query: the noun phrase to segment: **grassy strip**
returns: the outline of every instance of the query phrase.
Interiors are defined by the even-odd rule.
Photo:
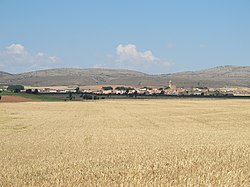
[[[4,92],[1,92],[0,95],[3,95],[16,96],[22,97],[34,100],[43,101],[62,101],[65,99],[60,98],[46,97],[48,96],[41,95],[37,94],[39,95],[32,94],[22,93]]]

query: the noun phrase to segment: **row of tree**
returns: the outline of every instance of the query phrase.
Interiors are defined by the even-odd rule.
[[[14,92],[14,93],[18,93],[22,90],[25,90],[24,86],[22,85],[10,85],[7,87],[7,91]],[[35,89],[34,91],[31,89],[25,89],[27,90],[24,92],[31,94],[38,94],[39,93],[38,89]]]
[[[10,85],[7,87],[7,91],[12,91],[10,92],[18,93],[22,90],[24,90],[24,86],[22,85]]]

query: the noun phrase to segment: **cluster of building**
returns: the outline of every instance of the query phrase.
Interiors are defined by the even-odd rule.
[[[122,89],[121,90],[119,86],[118,88],[120,89],[115,88],[109,87],[111,89],[105,89],[105,87],[102,87],[102,89],[96,90],[84,90],[82,91],[86,93],[105,94],[129,94],[150,95],[186,95],[215,96],[221,96],[246,95],[250,95],[250,89],[248,88],[236,88],[238,87],[230,88],[216,88],[200,87],[184,88],[180,88],[173,84],[171,80],[170,80],[168,85],[167,87],[155,88],[146,87],[140,88],[131,88],[129,86],[127,90],[126,88]]]
[[[145,87],[140,88],[122,87],[123,88],[119,87],[112,89],[112,87],[102,87],[102,89],[94,91],[94,93],[99,94],[119,94],[117,95],[124,94],[130,94],[147,95],[161,95],[159,94],[166,95],[177,95],[182,92],[184,92],[185,89],[181,88],[177,88],[174,84],[173,86],[171,81],[169,81],[169,85],[166,87],[157,88]],[[88,91],[90,90],[86,90],[84,91]],[[109,88],[111,89],[106,89]]]
[[[231,89],[227,88],[227,89],[223,88],[219,89],[204,87],[183,88],[179,88],[174,85],[170,79],[168,86],[159,88],[144,87],[140,88],[123,87],[118,87],[114,88],[110,86],[103,87],[99,89],[80,89],[79,87],[70,89],[56,89],[46,88],[38,90],[38,92],[43,93],[75,93],[79,92],[83,93],[106,94],[104,95],[113,94],[121,95],[125,94],[152,95],[202,95],[200,96],[207,95],[233,95],[236,93],[238,93],[238,89]]]
[[[58,89],[48,88],[44,88],[42,89],[38,89],[38,92],[41,93],[76,93],[78,89],[73,88],[71,89]]]
[[[203,96],[209,95],[207,96],[215,95],[213,96],[226,95],[230,96],[237,95],[250,95],[250,89],[246,88],[213,88],[203,87],[183,88],[179,88],[175,85],[171,83],[173,82],[170,80],[168,84],[168,86],[159,88],[145,87],[139,88],[125,87],[123,86],[114,88],[110,86],[103,87],[98,89],[80,89],[82,88],[75,86],[70,87],[72,88],[67,88],[63,89],[63,88],[58,89],[52,88],[42,88],[32,89],[20,90],[20,92],[33,93],[48,93],[55,94],[62,93],[60,94],[71,93],[79,93],[106,94],[104,95],[112,94],[116,94],[121,95],[125,94],[152,95],[199,95]],[[0,92],[6,90],[7,88],[2,87],[0,91]]]
[[[173,84],[172,83],[171,79],[167,87],[155,88],[146,87],[140,88],[128,88],[120,89],[120,87],[118,87],[114,89],[111,87],[102,87],[102,89],[98,90],[84,90],[82,91],[86,93],[105,94],[116,94],[120,95],[125,94],[129,94],[148,95],[190,95],[211,96],[218,96],[223,95],[232,96],[239,93],[243,93],[241,89],[234,89],[226,88],[228,89],[220,88],[214,88],[202,87],[184,88],[175,87],[177,86]],[[250,94],[250,90],[244,92],[244,94]]]

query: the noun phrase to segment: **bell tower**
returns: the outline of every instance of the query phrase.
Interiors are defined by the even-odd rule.
[[[169,88],[173,87],[172,86],[172,81],[170,79],[169,84]]]

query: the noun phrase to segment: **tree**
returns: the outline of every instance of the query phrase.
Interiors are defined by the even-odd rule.
[[[115,90],[126,90],[126,88],[122,86],[123,87],[116,87]]]
[[[21,90],[20,89],[16,89],[15,88],[14,93],[20,93]]]
[[[35,89],[33,93],[34,94],[38,94],[39,93],[38,89]]]
[[[103,90],[113,90],[113,87],[109,86],[105,87],[102,87]]]
[[[134,88],[121,86],[122,87],[116,87],[115,90],[134,90]]]
[[[136,90],[133,95],[134,95],[135,98],[137,98],[138,92]]]
[[[69,92],[69,100],[72,100],[73,98],[72,94],[73,93]]]
[[[76,89],[76,93],[79,93],[80,92],[80,88],[78,87],[76,87],[75,91]]]
[[[140,88],[143,89],[152,90],[152,88],[150,87],[144,86],[146,87]]]
[[[32,89],[26,89],[26,91],[24,92],[31,94],[32,93]]]
[[[7,88],[8,91],[11,91],[17,93],[21,91],[22,90],[24,90],[24,86],[22,85],[9,85]]]

